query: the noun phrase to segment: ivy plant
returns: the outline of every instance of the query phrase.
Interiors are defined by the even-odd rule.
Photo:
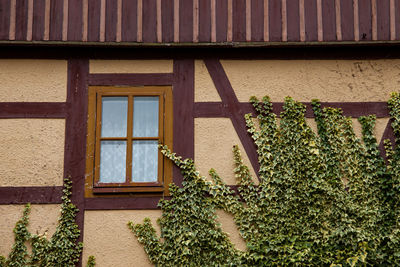
[[[52,237],[48,240],[45,235],[32,234],[28,231],[27,227],[29,223],[30,204],[26,205],[21,219],[16,224],[14,229],[15,241],[9,256],[7,258],[0,256],[0,267],[9,267],[16,266],[20,267],[27,266],[41,266],[45,267],[50,266],[75,266],[79,259],[82,248],[82,243],[77,241],[81,232],[75,222],[75,217],[78,210],[74,204],[70,201],[71,191],[71,181],[65,178],[61,208],[61,213],[56,230]],[[89,258],[88,266],[94,266],[95,262],[93,257]],[[28,253],[26,244],[30,244],[32,249],[32,253]]]
[[[319,133],[314,133],[305,120],[305,106],[289,97],[285,99],[280,125],[273,111],[270,99],[266,96],[260,101],[252,96],[251,101],[257,113],[258,128],[251,114],[245,116],[248,131],[256,145],[260,166],[259,173],[259,184],[255,184],[248,167],[244,164],[238,146],[233,146],[234,170],[237,181],[238,194],[225,184],[214,169],[210,170],[211,181],[200,175],[191,159],[183,159],[170,151],[166,146],[160,146],[161,152],[179,167],[184,177],[183,187],[171,186],[171,200],[160,200],[162,215],[158,222],[161,228],[160,238],[148,218],[141,224],[127,223],[142,244],[151,261],[158,266],[287,266],[291,265],[310,266],[400,266],[400,145],[400,94],[393,93],[388,103],[397,145],[394,150],[389,140],[385,140],[386,157],[382,158],[374,133],[376,119],[374,115],[359,117],[362,128],[362,139],[356,138],[351,119],[344,116],[340,108],[322,108],[319,100],[312,100],[312,106]],[[247,247],[245,251],[237,250],[216,221],[215,209],[222,209],[231,214]]]

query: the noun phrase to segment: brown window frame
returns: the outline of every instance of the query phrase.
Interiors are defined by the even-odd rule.
[[[105,86],[90,86],[88,89],[88,132],[87,136],[85,192],[86,197],[95,197],[96,194],[105,195],[103,194],[122,193],[151,193],[169,195],[168,185],[172,182],[172,163],[168,160],[158,150],[158,177],[157,182],[130,182],[132,171],[132,142],[135,140],[158,140],[159,144],[165,144],[172,149],[173,127],[172,86],[133,86],[127,87]],[[126,181],[123,183],[101,183],[99,180],[100,158],[100,144],[102,140],[125,140],[127,145]],[[159,96],[159,132],[158,137],[132,137],[133,123],[133,98],[136,96]],[[116,96],[128,97],[127,132],[127,137],[101,137],[102,96]]]

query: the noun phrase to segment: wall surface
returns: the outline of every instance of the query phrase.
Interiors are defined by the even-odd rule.
[[[314,97],[326,102],[383,102],[388,100],[390,92],[398,90],[400,79],[400,60],[221,60],[221,65],[239,102],[248,102],[250,96],[255,95],[260,98],[265,95],[269,95],[273,102],[283,102],[284,97],[288,95],[299,101],[310,102]],[[65,129],[67,122],[64,118],[0,118],[0,187],[20,187],[61,186],[64,171]],[[231,116],[222,112],[216,116],[197,112],[197,104],[220,104],[226,111],[230,106],[223,102],[225,89],[213,81],[209,66],[204,60],[193,60],[193,107],[186,112],[193,112],[193,129],[184,129],[194,133],[193,143],[195,164],[202,175],[207,176],[209,168],[214,168],[227,184],[235,184],[232,146],[238,144],[245,163],[249,166],[254,179],[257,183],[256,172],[251,163],[251,156],[246,153],[248,147]],[[95,255],[98,266],[152,266],[143,249],[127,226],[127,222],[141,223],[145,217],[150,217],[154,225],[161,214],[160,210],[148,209],[136,209],[123,207],[118,209],[96,210],[84,210],[82,218],[84,250],[83,255],[83,264],[85,264],[89,255]],[[0,102],[65,102],[67,94],[67,62],[59,60],[0,60]],[[146,74],[159,73],[170,74],[174,72],[173,60],[89,60],[89,74]],[[0,205],[0,212],[4,215],[0,219],[0,255],[5,255],[9,253],[13,240],[12,229],[22,214],[23,205]],[[55,204],[33,205],[31,217],[30,229],[34,232],[48,230],[49,237],[53,232],[59,215],[59,205]],[[224,212],[217,212],[222,229],[228,233],[231,240],[239,250],[245,250],[246,246],[237,230],[232,217]],[[377,121],[375,132],[379,143],[384,134],[388,121],[387,117],[380,117]],[[353,123],[356,134],[361,137],[360,123],[353,117]],[[307,123],[316,133],[316,124],[312,118],[307,118]],[[106,200],[112,202],[113,198]]]

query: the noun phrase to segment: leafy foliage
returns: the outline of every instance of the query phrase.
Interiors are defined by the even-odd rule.
[[[387,165],[381,155],[373,133],[376,117],[372,115],[358,118],[362,128],[362,141],[357,138],[353,130],[351,119],[344,117],[340,109],[322,108],[318,100],[313,100],[312,105],[318,129],[317,136],[305,122],[305,105],[286,97],[279,127],[269,98],[265,97],[260,101],[253,97],[251,101],[258,115],[259,128],[258,130],[250,113],[245,116],[247,127],[256,145],[260,165],[258,186],[254,183],[248,167],[244,165],[238,146],[233,148],[236,175],[239,195],[235,195],[232,189],[225,185],[214,169],[209,170],[212,182],[208,181],[196,171],[193,161],[176,156],[166,146],[161,146],[161,152],[179,167],[184,177],[183,188],[171,185],[171,200],[161,200],[159,204],[163,213],[160,221],[162,241],[157,235],[149,219],[135,226],[131,221],[128,225],[143,245],[153,264],[164,266],[269,266],[310,265],[315,266],[400,265],[400,145],[400,95],[394,92],[388,103],[397,145],[394,151],[389,140],[385,140]],[[222,209],[232,214],[235,222],[247,246],[247,250],[243,252],[235,249],[216,221],[215,209]]]
[[[0,266],[4,267],[19,266],[75,266],[79,259],[80,254],[82,250],[82,243],[77,243],[80,232],[75,222],[75,217],[78,210],[74,204],[70,201],[71,191],[71,180],[65,179],[62,199],[61,214],[56,231],[49,241],[45,235],[30,234],[27,228],[29,221],[30,204],[26,205],[23,213],[23,217],[16,224],[14,229],[15,237],[15,242],[7,259],[0,257]],[[29,255],[26,245],[29,242],[32,248],[32,253]],[[91,261],[94,263],[94,259]]]

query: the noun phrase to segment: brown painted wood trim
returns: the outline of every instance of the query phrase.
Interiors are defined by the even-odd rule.
[[[227,0],[220,0],[216,1],[216,41],[219,42],[224,42],[227,40],[227,36],[228,16],[228,4]]]
[[[100,39],[100,1],[98,0],[88,0],[88,41],[99,41]]]
[[[78,241],[82,241],[84,232],[83,230],[84,222],[84,186],[86,147],[87,115],[88,98],[87,79],[89,71],[89,62],[85,59],[70,59],[68,62],[68,78],[67,101],[69,105],[68,113],[66,119],[66,124],[64,158],[64,177],[70,178],[72,182],[72,195],[71,200],[77,207],[79,211],[76,217],[76,222],[81,232],[80,236]],[[81,258],[78,264],[81,267]]]
[[[377,34],[378,40],[390,40],[390,5],[389,0],[378,0],[377,3]]]
[[[33,4],[33,15],[32,36],[32,40],[43,40],[44,34],[45,13],[45,0],[35,0]]]
[[[63,24],[63,0],[52,0],[50,3],[50,27],[49,36],[50,40],[62,40]]]
[[[9,0],[0,0],[0,38],[1,40],[5,40],[9,39],[10,18],[10,7],[11,1]]]
[[[358,117],[373,114],[377,116],[377,118],[385,118],[389,117],[389,111],[386,102],[321,102],[321,107],[326,107],[341,108],[343,111],[343,115],[353,117]],[[194,106],[194,115],[196,118],[201,117],[211,118],[214,117],[230,117],[229,112],[228,105],[226,105],[222,102],[196,102]],[[255,116],[255,112],[251,104],[252,103],[246,103],[240,102],[240,108],[243,112],[243,114],[249,113],[253,113]],[[303,102],[306,106],[305,118],[314,118],[314,114],[310,102]],[[283,110],[283,102],[273,102],[273,110],[275,114],[279,115]]]
[[[168,43],[173,41],[174,39],[174,0],[164,0],[162,1],[161,2],[161,6],[162,14],[161,12],[162,20],[162,41]]]
[[[15,204],[24,204],[28,203],[35,204],[58,204],[62,202],[61,199],[63,187],[61,186],[50,186],[46,187],[0,187],[0,205]]]
[[[336,16],[335,5],[335,1],[331,0],[333,1],[322,1],[322,18],[323,24],[322,22],[323,30],[323,40],[326,41],[336,41]]]
[[[288,4],[287,7],[287,39],[289,42],[292,41],[296,41],[300,40],[300,24],[299,5],[299,1],[297,0],[298,1],[293,1]]]
[[[353,5],[353,1],[347,0],[340,0],[341,19],[342,39],[343,41],[347,41],[354,40],[354,16]]]
[[[269,13],[269,41],[276,42],[282,41],[282,4],[281,0],[269,0],[269,5],[268,9]]]
[[[15,40],[26,40],[27,35],[28,13],[28,0],[17,0],[16,3],[16,12],[15,33]]]
[[[152,209],[158,209],[158,203],[162,197],[134,197],[116,198],[89,198],[85,199],[85,210],[126,210],[133,209],[131,210]],[[170,199],[168,196],[162,199]]]
[[[62,102],[61,103],[47,102],[0,102],[0,118],[4,119],[5,118],[66,118],[67,104]]]
[[[157,39],[157,14],[156,10],[157,10],[156,0],[144,0],[143,3],[143,21],[142,23],[143,27],[142,38],[143,42],[152,43],[156,43]]]
[[[105,41],[110,42],[114,42],[116,41],[117,23],[117,10],[118,4],[117,0],[106,0],[105,19]]]
[[[149,74],[144,74],[90,74],[88,78],[88,84],[92,86],[93,85],[125,85],[129,86],[148,85],[171,85],[174,79],[174,75],[170,73],[153,73]]]
[[[199,42],[211,42],[211,0],[203,0],[199,1],[199,30],[199,34],[198,36]]]
[[[81,0],[68,0],[68,30],[67,39],[71,41],[80,41],[82,40],[83,20],[83,1]]]
[[[246,41],[246,14],[245,9],[246,11],[246,0],[234,0],[232,3],[232,28],[233,34],[232,32],[233,41],[237,42],[242,41]]]
[[[173,95],[173,115],[174,119],[173,128],[173,141],[174,139],[173,151],[184,158],[194,158],[194,118],[193,114],[194,106],[194,60],[189,59],[178,60],[174,60],[174,72]],[[173,172],[173,180],[176,185],[181,186],[183,179],[179,169],[174,165]]]
[[[400,0],[395,0],[395,30],[396,40],[400,40]]]
[[[360,0],[358,1],[359,13],[359,40],[362,41],[368,40],[372,40],[372,27],[371,4],[371,0]]]
[[[122,41],[136,41],[137,39],[137,0],[123,0],[122,3],[122,24],[121,22],[122,29],[121,34]]]
[[[179,0],[179,42],[192,42],[193,40],[193,1],[191,0]]]
[[[305,18],[305,27],[306,41],[317,41],[318,39],[317,18],[317,7],[316,0],[304,0]]]
[[[243,118],[244,114],[241,105],[238,100],[226,74],[221,63],[217,60],[213,59],[205,59],[204,61],[206,66],[220,97],[225,108],[229,112],[231,121],[252,165],[255,172],[258,173],[259,167],[258,156],[256,150],[255,144],[250,136],[247,132],[245,122]]]
[[[264,12],[263,14],[264,8],[264,0],[254,0],[252,1],[251,2],[251,41],[263,41],[264,35]]]

